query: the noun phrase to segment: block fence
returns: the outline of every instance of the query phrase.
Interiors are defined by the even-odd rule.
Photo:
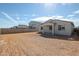
[[[18,33],[31,32],[35,32],[37,30],[33,29],[25,29],[27,28],[18,29],[20,28],[16,29],[10,29],[6,28],[4,29],[0,29],[0,34],[7,34],[14,33]]]

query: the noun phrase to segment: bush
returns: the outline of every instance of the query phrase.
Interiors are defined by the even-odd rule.
[[[74,34],[78,35],[79,37],[79,29],[75,28],[74,30]]]

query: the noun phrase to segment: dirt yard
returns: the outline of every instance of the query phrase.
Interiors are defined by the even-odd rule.
[[[29,32],[31,33],[24,33],[10,34],[0,35],[0,55],[3,56],[8,56],[6,55],[15,56],[56,56],[63,55],[61,56],[65,55],[69,56],[70,55],[79,55],[79,41],[73,40],[74,41],[70,40],[67,40],[63,38],[58,38],[60,39],[56,38],[52,37],[53,38],[48,38],[41,36],[39,36],[41,35],[34,32]],[[71,39],[70,37],[69,39]]]

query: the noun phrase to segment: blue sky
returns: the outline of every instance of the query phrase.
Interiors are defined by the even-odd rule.
[[[74,22],[75,26],[78,26],[79,24],[79,4],[77,3],[24,3],[26,4],[22,3],[21,4],[19,3],[14,4],[10,3],[5,3],[7,4],[3,3],[5,4],[1,3],[3,4],[0,3],[0,28],[5,28],[15,26],[19,24],[27,25],[30,21],[35,21],[44,22],[51,18],[54,19],[52,18],[62,19],[60,20],[70,21]]]

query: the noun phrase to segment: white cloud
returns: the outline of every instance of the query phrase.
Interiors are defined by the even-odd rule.
[[[20,16],[19,18],[18,14],[16,18],[17,20],[14,19],[6,13],[5,12],[1,12],[4,16],[14,23],[19,24],[26,24],[26,21],[22,20],[20,20]]]
[[[1,12],[4,16],[14,23],[18,24],[16,23],[18,22],[6,13],[5,12]]]
[[[44,22],[50,19],[62,19],[64,17],[62,16],[51,16],[49,17],[46,16],[42,17],[38,17],[30,20],[35,21]]]
[[[73,13],[67,16],[67,17],[71,19],[73,19],[73,17],[77,15],[78,13],[79,15],[79,10],[75,10],[77,11],[71,12]]]
[[[35,21],[44,22],[47,21],[49,19],[53,18],[51,17],[38,17],[30,20]]]
[[[17,16],[16,19],[19,20],[20,20],[20,17]]]
[[[79,26],[79,19],[70,19],[70,21],[71,21],[76,25],[74,26]]]
[[[67,5],[67,3],[61,3],[61,5]]]
[[[76,14],[79,14],[79,10],[75,10],[77,11],[71,12],[73,13],[67,16],[67,17],[72,19]]]
[[[46,11],[47,10],[51,10],[51,8],[56,9],[56,8],[58,4],[56,3],[45,3],[43,4]]]
[[[77,10],[73,13],[75,14],[79,14],[79,10]]]
[[[50,7],[56,4],[52,3],[44,3],[44,7],[47,7],[45,8]]]
[[[26,21],[22,20],[19,20],[18,23],[21,24],[26,24]]]
[[[61,20],[73,22],[75,26],[79,26],[79,19],[75,19],[69,18],[70,19],[64,18],[63,19],[59,19]]]
[[[44,22],[50,19],[57,19],[66,21],[70,21],[74,23],[76,25],[74,26],[79,26],[79,20],[78,19],[74,19],[68,18],[70,19],[65,18],[62,16],[52,16],[50,17],[40,17],[32,19],[30,20],[33,21],[38,21],[43,23]]]
[[[75,15],[71,14],[73,15],[69,15],[66,17],[73,17]]]
[[[64,18],[64,16],[52,16],[53,19],[60,19]]]
[[[65,6],[66,5],[71,5],[73,3],[61,3],[61,5]]]
[[[36,14],[33,14],[31,15],[32,17],[37,16]]]

